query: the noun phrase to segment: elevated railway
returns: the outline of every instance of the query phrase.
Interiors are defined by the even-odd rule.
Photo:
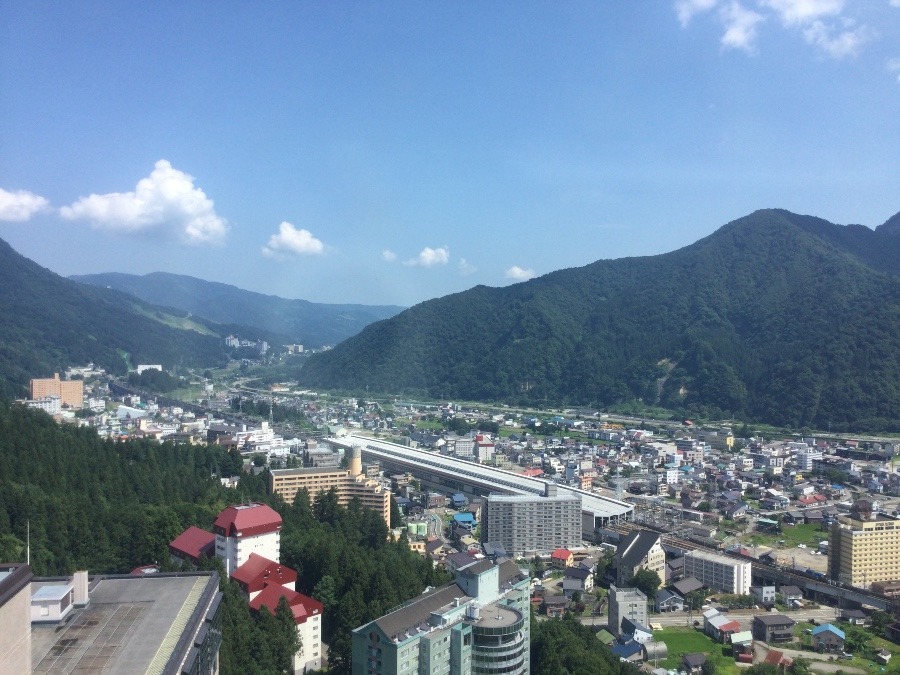
[[[556,486],[557,494],[574,494],[581,499],[583,533],[592,534],[600,527],[628,520],[633,513],[634,505],[627,502],[613,499],[594,493],[526,476],[497,468],[465,461],[433,452],[362,436],[350,435],[343,437],[324,440],[332,446],[345,449],[360,447],[364,458],[376,459],[388,470],[407,471],[419,479],[449,491],[458,491],[481,495],[492,493],[544,495],[548,484]]]

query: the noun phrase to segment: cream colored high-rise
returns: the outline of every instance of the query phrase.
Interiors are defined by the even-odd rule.
[[[860,510],[855,506],[847,516],[838,516],[832,524],[829,542],[828,574],[831,579],[866,589],[873,582],[900,580],[900,519],[880,513],[874,513],[864,508]]]
[[[347,506],[353,498],[357,498],[362,506],[378,511],[382,516],[386,524],[390,527],[390,492],[386,490],[376,481],[367,478],[362,473],[361,461],[359,448],[353,448],[348,457],[349,470],[324,468],[277,469],[270,472],[269,488],[271,493],[281,496],[288,504],[292,504],[298,490],[306,489],[312,502],[319,494],[334,488],[340,505]]]
[[[83,405],[83,380],[61,380],[58,373],[55,373],[53,378],[31,379],[30,384],[30,400],[36,400],[54,396],[60,397],[61,405],[80,409]]]

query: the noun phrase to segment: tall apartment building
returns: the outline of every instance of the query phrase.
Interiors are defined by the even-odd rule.
[[[325,468],[278,469],[270,471],[269,488],[270,493],[279,495],[289,504],[293,502],[298,490],[306,489],[312,501],[320,494],[334,488],[340,505],[347,506],[354,497],[365,507],[378,511],[382,516],[386,524],[390,527],[390,492],[384,489],[379,482],[368,478],[362,473],[361,448],[355,447],[349,450],[349,469]]]
[[[352,674],[359,675],[467,675],[485,673],[502,673],[506,675],[525,675],[530,672],[530,632],[529,577],[511,559],[495,564],[484,559],[457,570],[456,581],[418,596],[402,607],[354,630],[352,634]]]
[[[661,582],[665,582],[665,553],[661,544],[661,534],[648,530],[636,530],[631,532],[622,540],[617,548],[614,559],[617,571],[616,582],[618,586],[625,586],[628,582],[638,571],[644,569],[658,573]]]
[[[61,406],[80,409],[83,404],[83,380],[61,380],[59,374],[55,373],[53,378],[30,379],[30,400],[37,400],[44,399],[55,396],[60,398]]]
[[[624,588],[610,585],[608,600],[609,604],[608,617],[608,627],[611,632],[618,637],[622,635],[621,625],[623,619],[628,619],[643,626],[647,626],[647,596],[635,588]]]
[[[684,560],[684,577],[693,576],[707,587],[725,593],[741,595],[749,595],[751,582],[751,563],[704,551],[697,550],[685,553]]]
[[[556,485],[547,483],[544,495],[507,495],[491,494],[484,498],[484,513],[482,521],[482,540],[501,544],[510,556],[519,556],[527,552],[547,553],[560,548],[573,548],[581,545],[581,500],[579,496],[569,493],[561,495],[556,493]]]
[[[873,512],[869,500],[858,500],[846,516],[838,516],[832,523],[829,541],[828,575],[832,579],[857,586],[866,587],[873,583],[900,579],[900,519],[881,513]]]
[[[231,506],[223,510],[216,519],[213,526],[215,537],[215,554],[223,563],[226,574],[230,576],[233,572],[247,561],[252,553],[274,561],[280,561],[280,533],[282,525],[282,517],[268,505],[256,503]]]

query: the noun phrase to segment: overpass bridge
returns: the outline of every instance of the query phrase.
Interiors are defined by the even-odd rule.
[[[339,438],[331,438],[323,440],[336,448],[349,449],[353,447],[360,447],[364,456],[379,460],[384,467],[410,473],[425,482],[450,491],[481,495],[492,493],[544,495],[548,481],[525,476],[493,467],[469,462],[432,452],[363,436],[350,435]],[[632,504],[568,486],[557,484],[557,494],[573,494],[581,498],[583,532],[592,534],[600,527],[630,519],[634,508]]]

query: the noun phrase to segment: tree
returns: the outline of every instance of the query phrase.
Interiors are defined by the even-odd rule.
[[[278,672],[283,673],[293,673],[293,663],[295,654],[303,649],[291,608],[286,598],[282,596],[275,611],[275,632],[268,638],[275,643],[273,644]]]
[[[540,579],[543,575],[545,569],[545,565],[543,561],[539,555],[536,555],[530,560],[531,566],[532,577]]]
[[[789,671],[790,675],[811,675],[811,660],[801,657],[795,657]]]
[[[661,580],[657,572],[642,568],[632,577],[628,581],[628,585],[639,590],[650,600],[654,598],[657,590],[661,584]]]
[[[614,558],[613,552],[606,552],[604,556],[598,559],[594,572],[594,579],[595,585],[603,585],[605,582],[607,572],[611,566]]]

